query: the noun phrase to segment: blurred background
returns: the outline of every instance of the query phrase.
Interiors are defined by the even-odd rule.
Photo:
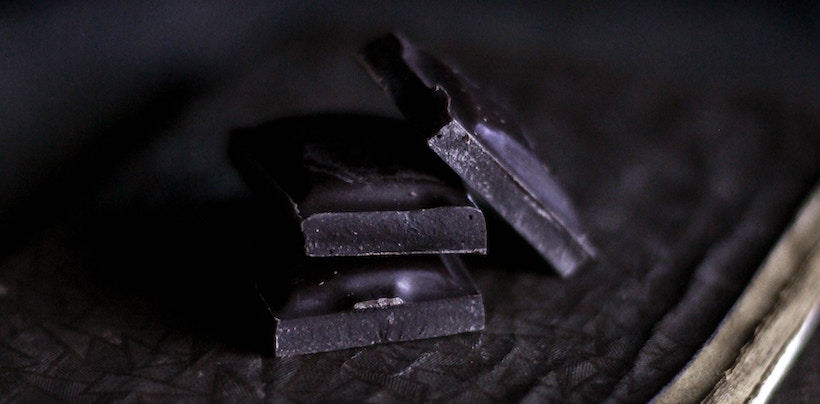
[[[637,271],[657,268],[646,263],[676,263],[682,276],[646,278],[656,284],[640,289],[650,296],[665,294],[665,281],[684,279],[671,289],[682,296],[687,279],[717,234],[700,235],[740,220],[743,195],[753,195],[765,180],[733,181],[748,172],[766,174],[771,161],[756,170],[750,160],[768,145],[799,150],[787,140],[781,145],[758,132],[814,128],[820,108],[820,9],[817,1],[558,1],[370,1],[342,2],[242,0],[88,1],[39,1],[0,3],[0,257],[6,268],[0,275],[0,296],[22,296],[0,305],[4,318],[33,318],[30,329],[26,322],[0,322],[0,333],[7,342],[42,323],[96,333],[98,317],[115,324],[126,316],[108,304],[125,300],[115,291],[110,299],[97,298],[96,292],[123,283],[151,299],[157,288],[185,307],[171,323],[175,332],[180,319],[207,324],[210,314],[199,307],[202,296],[186,282],[204,276],[194,264],[226,271],[253,261],[237,259],[233,253],[268,246],[245,232],[232,215],[238,211],[244,224],[257,218],[242,205],[224,210],[222,204],[250,195],[226,156],[228,132],[284,115],[332,110],[398,115],[397,109],[356,63],[354,53],[369,40],[389,31],[398,31],[454,63],[523,115],[522,123],[534,132],[563,133],[531,105],[544,106],[592,121],[588,113],[573,113],[575,107],[607,111],[583,140],[557,136],[540,143],[542,153],[553,158],[573,196],[581,196],[583,208],[615,244],[631,218],[648,230],[659,229],[660,239],[630,235],[648,249],[664,246],[671,257],[664,262],[660,251],[644,251],[644,258],[623,254],[624,279],[646,280]],[[130,227],[117,229],[121,221],[97,231],[112,263],[130,260],[123,274],[104,265],[91,284],[66,288],[61,277],[39,282],[57,272],[69,279],[81,274],[62,253],[73,236],[47,237],[32,249],[21,248],[67,216],[96,211],[122,212]],[[668,216],[681,220],[657,224],[644,214],[642,183],[668,190]],[[698,99],[746,93],[772,103],[751,101],[736,109],[684,104],[688,94]],[[801,392],[812,392],[819,354],[816,343],[808,346],[809,360],[791,386]],[[715,140],[705,135],[709,145],[688,144],[686,135],[716,123],[738,132],[753,132]],[[504,290],[488,296],[488,305],[519,304],[493,271],[478,279]],[[632,142],[653,141],[655,123],[670,137],[656,141],[643,155],[623,136],[643,130]],[[522,273],[519,286],[540,284],[552,297],[555,279]],[[184,272],[184,283],[164,283],[166,251],[175,256],[166,266]],[[578,98],[545,90],[592,81],[596,89],[578,88]],[[203,369],[226,358],[195,350],[190,354]],[[600,83],[608,78],[630,77],[630,84],[610,90]],[[74,366],[71,355],[61,366],[30,365],[59,373]],[[538,83],[543,71],[565,80],[555,86]],[[42,363],[50,363],[56,343],[42,343]],[[149,234],[159,228],[155,243],[130,234],[133,227]],[[770,206],[791,206],[802,188],[787,184],[789,202]],[[717,200],[711,210],[695,204],[700,193]],[[604,314],[621,314],[616,306],[600,316],[601,329],[612,322]],[[583,151],[594,150],[605,161],[600,168]],[[581,295],[588,288],[571,283],[567,296]],[[693,116],[713,120],[704,124],[674,121]],[[738,150],[706,156],[712,145]],[[89,363],[115,375],[123,371],[119,366],[103,367],[89,359]],[[759,210],[765,220],[774,224],[764,202]],[[122,327],[131,331],[147,328],[137,322]],[[746,251],[748,243],[742,238],[733,251]],[[708,320],[697,339],[706,337],[711,329]],[[502,309],[496,328],[507,329]],[[608,142],[596,146],[596,135],[607,136]],[[789,114],[793,104],[808,114]],[[644,105],[660,98],[671,105]],[[224,280],[215,275],[211,283],[221,288]],[[781,189],[760,187],[776,197]],[[806,122],[791,122],[791,116],[808,117]],[[765,254],[767,238],[755,246]],[[201,251],[222,251],[195,259]],[[306,374],[312,374],[310,358],[305,360]],[[677,361],[660,380],[675,373]],[[719,310],[711,314],[717,322],[724,314]],[[583,69],[579,80],[566,78]],[[164,348],[145,349],[159,356]],[[18,343],[26,347],[39,336]],[[743,258],[755,264],[758,254]],[[37,355],[20,355],[22,363]],[[632,95],[620,105],[620,94]],[[633,203],[622,209],[610,204]],[[82,302],[75,311],[71,298]],[[676,359],[684,363],[689,350]],[[700,177],[716,180],[704,185]],[[739,261],[744,270],[754,265]]]
[[[227,168],[221,142],[229,129],[282,114],[323,109],[353,109],[395,113],[393,107],[356,64],[351,55],[366,41],[386,31],[401,31],[419,43],[468,66],[477,80],[497,84],[495,90],[515,104],[516,95],[503,85],[531,56],[548,54],[560,59],[654,77],[677,86],[718,91],[753,88],[805,99],[815,107],[820,99],[817,70],[820,63],[820,10],[816,1],[765,2],[761,1],[702,1],[554,2],[442,1],[432,2],[364,1],[351,3],[300,1],[170,1],[155,2],[91,1],[4,2],[0,7],[0,225],[5,241],[13,242],[71,204],[103,201],[107,203],[163,203],[193,198],[222,197],[242,191],[235,175]],[[169,142],[189,150],[182,154],[167,153]],[[150,169],[134,162],[150,158]]]

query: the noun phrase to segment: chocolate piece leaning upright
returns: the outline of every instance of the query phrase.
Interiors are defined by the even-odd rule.
[[[259,193],[280,201],[282,210],[291,212],[299,229],[294,232],[303,236],[305,256],[312,257],[425,254],[485,254],[487,239],[485,219],[481,210],[469,199],[461,181],[413,133],[405,120],[377,116],[337,113],[327,113],[279,118],[261,126],[234,131],[229,138],[229,153],[233,163],[245,180]]]
[[[403,114],[426,136],[428,146],[462,178],[471,194],[490,206],[563,276],[569,276],[583,264],[595,257],[596,252],[580,223],[569,198],[541,160],[535,156],[521,130],[506,110],[482,94],[479,88],[461,74],[397,34],[387,34],[367,44],[359,53],[359,61],[374,79],[394,101]]]

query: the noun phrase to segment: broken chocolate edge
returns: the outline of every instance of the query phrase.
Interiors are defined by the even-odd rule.
[[[325,352],[389,343],[441,337],[484,330],[485,324],[485,315],[483,301],[480,294],[472,294],[459,297],[382,307],[358,309],[332,314],[294,319],[276,319],[274,335],[274,353],[279,357]]]
[[[305,253],[311,257],[435,254],[487,254],[487,234],[485,218],[482,211],[477,206],[443,206],[426,209],[407,211],[341,212],[316,213],[301,221],[302,232],[305,236]],[[372,230],[367,230],[374,223],[378,223],[379,233],[378,237],[371,236]],[[435,230],[435,235],[430,232],[431,228]]]

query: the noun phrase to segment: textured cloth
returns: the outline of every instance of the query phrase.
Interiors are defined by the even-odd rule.
[[[646,402],[670,381],[706,340],[735,301],[820,175],[820,113],[811,102],[764,92],[692,89],[547,53],[508,53],[440,44],[430,50],[456,61],[476,82],[503,96],[527,129],[540,157],[549,162],[572,198],[600,254],[600,261],[568,279],[561,279],[500,222],[490,221],[488,255],[464,257],[485,300],[487,321],[484,332],[279,359],[271,358],[253,283],[262,274],[274,280],[282,268],[275,225],[268,208],[245,187],[226,157],[229,130],[287,114],[342,109],[397,116],[397,111],[350,57],[369,35],[319,32],[277,39],[268,56],[251,60],[247,69],[190,92],[187,83],[170,85],[152,108],[107,129],[108,136],[130,135],[132,143],[101,159],[103,172],[78,163],[78,173],[95,173],[65,208],[51,215],[32,236],[4,249],[0,270],[0,401],[174,401],[531,402]],[[805,374],[783,384],[794,388],[782,399],[808,397]],[[816,343],[798,367],[816,376]]]

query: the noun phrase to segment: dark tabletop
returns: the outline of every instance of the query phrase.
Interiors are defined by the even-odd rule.
[[[7,402],[200,402],[407,401],[646,402],[673,378],[711,335],[817,181],[820,170],[820,110],[816,71],[818,7],[813,1],[776,6],[732,3],[632,3],[592,9],[588,6],[445,2],[427,6],[388,2],[352,5],[252,2],[166,2],[143,7],[124,2],[45,2],[6,7],[0,28],[3,79],[0,88],[0,234],[0,400]],[[254,292],[255,275],[283,269],[269,207],[249,190],[227,158],[229,130],[292,114],[342,110],[400,117],[394,105],[356,63],[352,55],[370,38],[396,29],[456,64],[515,111],[538,152],[567,190],[601,255],[597,263],[564,280],[498,224],[488,229],[488,255],[464,257],[486,305],[486,328],[483,332],[285,358],[270,358]],[[816,335],[772,399],[777,402],[807,402],[818,395]]]

